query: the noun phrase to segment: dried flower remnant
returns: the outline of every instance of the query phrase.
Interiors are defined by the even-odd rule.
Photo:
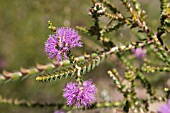
[[[86,80],[88,81],[84,81],[81,85],[77,82],[75,83],[73,82],[67,83],[64,89],[64,93],[63,96],[67,99],[67,103],[69,106],[76,105],[79,109],[82,105],[83,106],[86,108],[89,106],[96,100],[95,95],[97,91],[96,87],[92,82],[91,80]]]
[[[55,59],[56,57],[57,63],[58,63],[64,59],[68,59],[68,56],[67,55],[71,48],[76,47],[81,47],[82,45],[82,43],[80,41],[80,35],[79,37],[78,32],[71,28],[66,27],[62,27],[57,29],[55,34],[49,36],[49,37],[45,43],[45,51],[50,59]]]
[[[132,52],[136,55],[135,56],[138,58],[144,58],[146,55],[146,50],[142,48],[136,48],[135,50],[134,48]]]
[[[170,113],[170,99],[168,99],[168,103],[164,105],[161,106],[159,112],[157,113]]]
[[[89,15],[93,15],[91,14],[95,13],[100,15],[101,13],[101,15],[104,14],[105,10],[106,12],[106,9],[102,3],[95,3],[94,5],[90,10]]]

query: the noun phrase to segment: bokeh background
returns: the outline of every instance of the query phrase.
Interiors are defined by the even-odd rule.
[[[29,68],[34,66],[38,63],[43,64],[50,62],[50,61],[44,51],[44,43],[48,37],[51,32],[48,28],[47,20],[50,20],[54,26],[58,27],[65,26],[69,26],[73,28],[78,25],[81,26],[90,26],[93,22],[89,15],[88,16],[89,9],[92,5],[91,0],[24,0],[0,0],[0,67],[0,73],[2,70],[13,71],[17,70],[21,67]],[[66,101],[62,97],[62,90],[66,82],[73,80],[73,78],[58,80],[50,82],[43,83],[35,81],[35,78],[29,78],[23,81],[15,81],[4,85],[0,85],[0,93],[2,97],[11,98],[23,99],[30,101],[49,102],[53,102],[62,103]],[[123,73],[123,67],[119,60],[114,55],[109,59],[107,60],[94,70],[88,74],[84,79],[91,78],[93,79],[99,90],[97,96],[99,100],[103,100],[102,96],[102,92],[108,93],[111,99],[117,100],[121,99],[122,95],[117,92],[108,76],[106,76],[108,70],[112,66],[118,68],[120,73]],[[160,12],[159,5],[160,7],[159,0],[140,0],[143,10],[144,8],[148,16],[146,19],[150,27],[154,30],[156,30],[156,28],[159,24],[159,14]],[[0,104],[0,113],[53,113],[55,110],[55,108],[29,108],[14,106]],[[101,44],[97,41],[95,37],[90,37],[80,32],[84,46],[80,49],[75,48],[73,51],[74,55],[77,56],[81,55],[85,52],[90,53],[98,49],[100,50],[102,48]],[[113,37],[113,41],[118,41],[124,43],[134,40],[135,38],[134,34],[126,27],[121,29],[110,34],[110,37]],[[163,87],[159,87],[159,85],[164,83],[168,84],[168,80],[167,73],[160,74],[162,77],[155,75],[155,77],[149,77],[153,84],[155,84],[158,89]],[[125,11],[119,0],[115,0],[113,1],[119,9]],[[170,41],[166,37],[165,42],[170,46]],[[144,91],[140,89],[140,96],[143,96]],[[107,23],[107,19],[102,19],[103,24]],[[96,111],[99,113],[105,112],[103,111]]]

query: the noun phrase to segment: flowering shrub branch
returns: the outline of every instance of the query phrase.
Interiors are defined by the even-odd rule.
[[[136,0],[120,0],[126,9],[126,14],[121,13],[115,5],[107,0],[92,0],[92,6],[89,11],[89,14],[93,21],[92,25],[88,27],[77,26],[77,29],[89,35],[90,37],[95,36],[102,45],[104,49],[90,54],[86,54],[78,57],[75,57],[71,52],[72,47],[83,47],[80,36],[76,30],[67,27],[57,28],[48,20],[49,28],[52,32],[45,43],[45,51],[50,59],[55,59],[52,63],[45,65],[38,64],[35,68],[29,69],[22,68],[17,72],[10,72],[4,71],[0,76],[0,83],[6,83],[12,80],[21,80],[30,76],[35,77],[37,81],[44,82],[64,78],[70,76],[75,78],[75,81],[69,83],[65,86],[63,95],[67,100],[67,104],[49,104],[33,103],[25,101],[9,100],[0,98],[0,103],[12,104],[21,106],[32,107],[36,106],[41,107],[47,106],[52,107],[56,107],[63,110],[88,109],[103,108],[107,107],[109,108],[118,107],[124,112],[141,113],[145,113],[149,112],[149,104],[156,102],[167,101],[170,97],[170,90],[167,86],[161,90],[165,93],[160,96],[155,89],[154,89],[146,75],[159,72],[170,72],[170,51],[167,45],[165,44],[163,39],[169,31],[170,23],[170,6],[167,0],[160,0],[160,6],[161,10],[160,15],[160,24],[155,32],[150,28],[145,20],[146,16],[146,12],[140,7],[140,3]],[[95,95],[97,92],[97,88],[91,80],[84,81],[83,78],[87,72],[90,72],[98,66],[109,57],[111,57],[114,53],[125,67],[125,71],[122,76],[116,68],[111,68],[108,70],[108,74],[119,92],[123,94],[123,100],[119,102],[97,102]],[[136,41],[130,41],[129,43],[123,44],[120,42],[112,41],[117,37],[110,37],[108,34],[124,27],[125,25],[137,36]],[[142,87],[146,89],[147,98],[139,98],[137,95],[136,88],[138,88],[137,83]],[[155,63],[152,59],[148,58],[148,51],[152,51],[159,63]],[[167,105],[161,108],[160,113],[169,112],[170,106]],[[106,18],[109,20],[104,25],[101,21],[101,16]],[[139,66],[133,65],[136,60],[140,61]],[[132,54],[136,57],[127,57]]]

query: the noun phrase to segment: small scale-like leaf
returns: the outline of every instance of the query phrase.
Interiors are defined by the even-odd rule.
[[[87,72],[90,72],[92,64],[91,66],[90,62],[87,67]]]
[[[92,70],[96,67],[95,60],[92,60],[92,68],[91,66]]]

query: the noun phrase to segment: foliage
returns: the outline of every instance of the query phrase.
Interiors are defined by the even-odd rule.
[[[77,26],[78,30],[83,32],[88,35],[89,38],[95,38],[102,45],[102,50],[96,50],[95,52],[76,57],[69,51],[68,55],[69,59],[65,60],[59,62],[59,65],[54,61],[51,63],[44,65],[37,64],[37,66],[33,68],[29,69],[22,68],[16,72],[11,72],[3,71],[0,76],[0,80],[1,84],[5,84],[13,80],[17,80],[19,81],[31,76],[35,78],[38,82],[45,82],[63,78],[74,77],[77,82],[81,84],[83,80],[83,76],[90,72],[97,67],[108,58],[115,54],[121,63],[124,67],[124,71],[119,72],[118,68],[111,67],[107,72],[108,75],[112,80],[118,91],[122,94],[124,98],[120,101],[108,101],[100,102],[98,101],[94,103],[88,108],[72,106],[70,107],[64,103],[60,104],[56,103],[48,103],[32,102],[22,101],[14,99],[6,99],[2,97],[0,99],[0,104],[8,104],[29,107],[55,107],[59,110],[64,110],[68,112],[72,112],[78,108],[83,110],[101,108],[115,108],[121,112],[144,113],[151,112],[148,106],[152,103],[165,101],[170,98],[170,88],[162,86],[162,90],[164,93],[160,96],[157,90],[155,90],[147,76],[153,74],[161,72],[165,72],[166,73],[170,72],[170,50],[164,39],[168,36],[170,24],[170,3],[166,0],[160,0],[160,21],[159,25],[156,30],[151,28],[146,21],[147,16],[145,11],[141,9],[140,2],[136,0],[120,0],[121,4],[123,5],[126,10],[125,13],[108,0],[92,0],[92,6],[89,11],[89,14],[93,22],[91,26],[87,27]],[[121,29],[127,27],[133,33],[134,41],[130,37],[126,37],[128,41],[126,43],[116,40],[116,37],[111,35],[110,34]],[[138,87],[142,87],[146,89],[146,93],[148,94],[148,97],[138,98],[136,90]],[[57,30],[55,26],[48,20],[49,28],[53,34]],[[107,21],[103,23],[103,19]],[[106,75],[102,75],[103,79]],[[156,63],[155,60],[159,60]]]

